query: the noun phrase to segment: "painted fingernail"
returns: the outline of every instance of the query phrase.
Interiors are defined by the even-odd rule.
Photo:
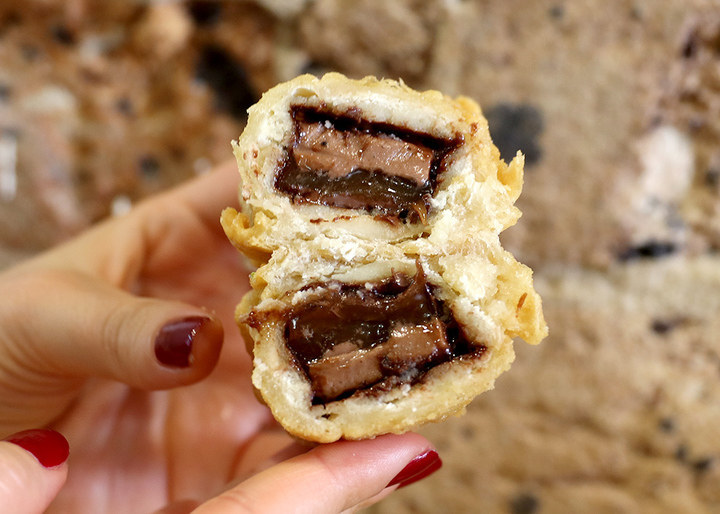
[[[161,329],[155,341],[155,354],[158,361],[167,366],[181,368],[189,367],[192,363],[192,352],[193,344],[201,332],[207,327],[215,322],[211,318],[200,316],[189,317],[169,323]]]
[[[53,430],[47,429],[33,429],[20,432],[7,437],[5,441],[12,443],[21,447],[29,452],[46,468],[52,468],[60,465],[66,461],[69,455],[69,444],[63,435]]]
[[[388,487],[396,485],[400,488],[407,486],[420,480],[430,475],[442,467],[442,461],[435,450],[430,449],[416,457],[408,463],[404,469],[394,477],[388,485]]]

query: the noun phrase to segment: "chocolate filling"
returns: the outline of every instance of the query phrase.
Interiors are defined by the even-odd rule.
[[[334,282],[323,284],[324,291],[320,296],[294,308],[286,314],[285,336],[287,345],[297,364],[310,381],[314,395],[313,403],[319,404],[348,397],[361,390],[370,390],[388,383],[416,382],[432,367],[455,358],[471,354],[482,354],[486,347],[470,342],[450,311],[433,294],[422,270],[418,265],[418,274],[413,278],[398,272],[385,281],[370,285],[353,285]]]
[[[383,123],[372,122],[360,119],[352,113],[338,114],[314,108],[295,106],[290,109],[294,125],[294,133],[285,158],[281,164],[275,179],[275,189],[289,196],[296,203],[310,203],[350,209],[363,209],[377,214],[382,218],[394,223],[401,221],[424,222],[449,154],[460,144],[460,138],[444,139]]]

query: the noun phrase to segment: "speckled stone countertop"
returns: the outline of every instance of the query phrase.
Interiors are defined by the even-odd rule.
[[[517,362],[492,391],[472,403],[467,415],[423,430],[436,444],[447,465],[429,479],[393,495],[370,511],[380,513],[484,512],[521,514],[580,512],[714,512],[720,510],[720,447],[716,432],[720,422],[720,340],[717,314],[720,306],[720,5],[710,0],[526,1],[396,0],[289,0],[143,3],[120,0],[28,0],[18,5],[0,5],[0,267],[58,243],[106,216],[123,212],[143,197],[166,188],[231,157],[229,141],[242,131],[246,109],[267,87],[303,72],[341,71],[355,77],[371,74],[405,80],[410,86],[472,96],[483,106],[495,141],[506,159],[520,149],[526,154],[526,184],[519,202],[524,217],[503,236],[506,246],[535,269],[538,290],[543,295],[551,336],[537,348],[517,342]]]

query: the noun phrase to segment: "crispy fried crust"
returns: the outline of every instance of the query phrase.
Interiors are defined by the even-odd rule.
[[[319,78],[303,76],[269,90],[251,110],[247,128],[234,147],[242,180],[240,212],[228,208],[222,215],[222,225],[233,244],[260,265],[251,280],[253,290],[238,307],[237,319],[254,340],[253,382],[279,422],[293,435],[318,442],[366,438],[389,432],[404,432],[421,424],[461,413],[475,396],[492,387],[497,376],[508,369],[514,357],[513,338],[519,337],[535,345],[547,334],[539,297],[533,288],[531,270],[514,259],[500,244],[498,234],[518,220],[520,213],[513,205],[521,190],[523,158],[520,154],[508,165],[500,160],[479,107],[468,98],[451,99],[435,91],[420,93],[394,81],[366,78],[355,82],[335,73]],[[479,357],[455,359],[432,368],[419,380],[370,394],[358,393],[345,399],[313,406],[311,386],[285,346],[283,313],[314,294],[307,286],[335,281],[354,285],[380,281],[399,271],[412,275],[420,264],[437,298],[445,304],[471,340],[487,348]],[[320,106],[338,113],[350,110],[368,121],[379,122],[438,137],[460,141],[444,170],[425,222],[391,224],[363,210],[342,209],[320,205],[294,204],[274,187],[274,178],[292,134],[291,106]]]

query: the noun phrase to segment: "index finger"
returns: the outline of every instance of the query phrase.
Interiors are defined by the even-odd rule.
[[[187,207],[193,212],[207,225],[219,229],[220,212],[226,207],[238,205],[238,197],[239,175],[235,160],[229,160],[222,163],[210,171],[168,192],[167,200],[171,202],[179,202]]]
[[[181,232],[191,227],[200,227],[210,235],[224,239],[224,234],[220,222],[220,214],[225,207],[237,204],[239,179],[235,162],[228,160],[210,171],[173,189],[146,199],[125,216],[107,219],[67,242],[26,263],[32,265],[42,264],[47,268],[73,269],[104,278],[117,285],[129,284],[134,280],[140,268],[160,239],[166,236],[169,226]]]

